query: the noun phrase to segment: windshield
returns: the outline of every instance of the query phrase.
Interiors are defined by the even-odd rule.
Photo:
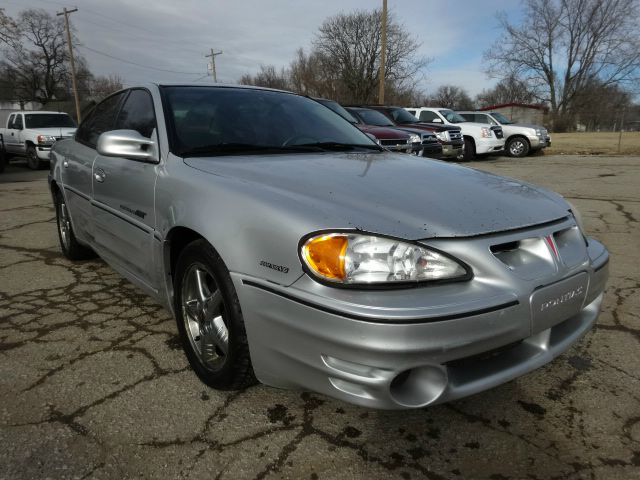
[[[330,109],[348,121],[353,124],[358,123],[357,119],[352,116],[348,111],[335,101],[327,100],[321,99],[323,100],[318,100],[318,102]]]
[[[41,128],[64,127],[72,128],[77,126],[70,116],[66,114],[25,114],[25,118],[26,128],[37,129]]]
[[[251,153],[286,153],[310,151],[382,150],[376,143],[342,117],[315,101],[305,97],[281,92],[244,88],[197,86],[162,87],[166,108],[167,119],[172,128],[171,150],[181,156],[246,154]]]
[[[451,110],[439,110],[439,112],[448,122],[453,123],[460,123],[467,122],[467,120],[459,114]]]
[[[419,120],[413,115],[402,108],[396,108],[391,111],[391,115],[396,123],[419,123]]]
[[[368,125],[381,126],[390,126],[392,127],[396,125],[388,119],[385,115],[377,111],[373,110],[365,109],[361,109],[363,110],[358,110],[358,114],[362,119],[364,123]]]
[[[514,123],[505,116],[503,114],[495,112],[491,112],[491,115],[501,124],[507,125],[512,124]]]

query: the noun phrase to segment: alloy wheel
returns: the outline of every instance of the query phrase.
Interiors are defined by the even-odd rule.
[[[225,312],[225,307],[222,294],[212,275],[204,265],[196,263],[188,268],[183,278],[181,299],[182,315],[185,328],[190,343],[199,360],[204,367],[210,370],[219,370],[225,363],[229,348],[229,334],[227,325],[224,318]]]

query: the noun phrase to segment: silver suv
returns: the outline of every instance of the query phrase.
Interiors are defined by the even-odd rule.
[[[528,124],[521,124],[512,121],[502,114],[497,112],[471,111],[459,111],[458,113],[468,121],[502,127],[505,140],[505,150],[510,157],[524,157],[530,153],[547,147],[551,145],[551,139],[546,128],[540,125]]]

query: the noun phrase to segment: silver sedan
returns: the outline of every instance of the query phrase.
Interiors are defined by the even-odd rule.
[[[428,159],[390,153],[334,112],[311,99],[286,92],[247,87],[153,84],[119,91],[96,106],[79,127],[75,138],[57,142],[52,151],[50,181],[62,251],[72,261],[96,254],[174,313],[186,356],[201,381],[216,389],[238,389],[257,381],[276,387],[308,389],[368,407],[391,409],[423,407],[469,395],[506,382],[553,360],[592,328],[599,312],[608,271],[608,252],[602,244],[586,236],[576,209],[555,193],[518,181]]]

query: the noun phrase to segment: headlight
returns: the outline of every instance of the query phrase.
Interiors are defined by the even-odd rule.
[[[482,127],[481,130],[481,137],[486,138],[490,138],[492,137],[492,133],[489,127]]]
[[[575,220],[578,227],[582,234],[585,238],[586,240],[586,232],[584,226],[583,219],[581,214],[575,205],[570,202],[568,202],[570,206],[571,212]]]
[[[49,143],[53,143],[57,140],[56,139],[54,136],[46,135],[38,135],[37,138],[37,142],[40,144]]]
[[[535,129],[535,135],[538,136],[542,136],[542,131],[539,129]]]
[[[411,134],[413,135],[410,135],[409,140],[410,143],[421,143],[421,139],[419,135],[415,134]]]
[[[449,133],[446,131],[442,131],[444,132],[436,132],[435,134],[437,138],[441,141],[449,142],[448,141],[450,140]]]
[[[470,270],[454,259],[442,253],[426,247],[402,241],[372,235],[355,233],[324,233],[309,237],[302,243],[300,255],[304,264],[312,275],[319,279],[339,284],[352,285],[372,285],[402,283],[411,283],[469,278]]]

